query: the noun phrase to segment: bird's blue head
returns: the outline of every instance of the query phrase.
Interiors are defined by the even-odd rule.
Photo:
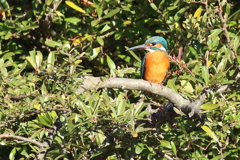
[[[153,37],[152,37],[147,40],[146,41],[144,44],[140,45],[127,49],[127,51],[131,50],[140,49],[144,49],[148,51],[153,52],[154,50],[158,50],[166,52],[167,55],[168,48],[166,40],[163,37],[159,36],[155,36]]]

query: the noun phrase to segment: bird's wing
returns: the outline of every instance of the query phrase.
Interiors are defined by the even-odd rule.
[[[145,63],[146,55],[142,58],[141,67],[141,79],[145,78],[144,77],[145,67]]]

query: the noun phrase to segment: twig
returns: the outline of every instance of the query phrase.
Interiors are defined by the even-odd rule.
[[[167,23],[167,20],[164,15],[160,10],[161,9],[157,8],[157,12],[161,15],[164,20],[164,22],[163,22],[165,26],[169,29],[170,29],[170,28]],[[149,2],[151,3],[155,3],[154,2],[150,0]]]
[[[53,140],[57,132],[57,130],[61,128],[61,125],[59,125],[58,120],[52,127],[48,135],[48,139],[46,141],[42,142],[42,143],[30,138],[27,138],[20,136],[8,134],[0,134],[0,138],[5,138],[5,139],[9,138],[23,141],[24,142],[28,142],[34,144],[40,148],[38,149],[40,149],[38,154],[36,158],[35,156],[35,159],[44,159],[46,154],[49,147],[53,142]]]
[[[180,46],[179,51],[177,58],[174,54],[173,57],[169,56],[171,61],[177,63],[180,68],[183,68],[188,72],[194,77],[195,77],[194,73],[191,72],[188,68],[186,64],[183,60],[181,60],[183,53],[183,47],[181,47]]]
[[[217,87],[216,93],[220,94],[221,93],[235,91],[240,91],[240,85],[234,86],[236,85],[224,85]]]
[[[208,14],[209,13],[208,8],[208,0],[206,0],[206,2],[205,2],[192,1],[188,2],[189,4],[192,3],[200,4],[205,5],[206,13]]]
[[[31,143],[36,145],[40,148],[44,147],[44,144],[37,141],[33,139],[29,138],[27,138],[20,136],[8,134],[0,134],[0,138],[8,139],[8,138],[20,140],[22,141]]]
[[[61,122],[57,120],[53,126],[52,127],[48,135],[48,139],[42,143],[43,145],[44,146],[40,147],[40,151],[35,159],[40,159],[40,160],[45,158],[45,156],[50,146],[53,142],[55,136],[57,132],[61,127]]]
[[[219,6],[218,10],[217,8],[219,18],[222,24],[222,29],[224,32],[225,36],[227,40],[227,42],[231,52],[232,59],[235,59],[236,58],[235,54],[232,49],[230,38],[228,33],[227,26],[226,21],[227,23],[227,16],[226,14],[223,18],[222,11],[222,6]]]

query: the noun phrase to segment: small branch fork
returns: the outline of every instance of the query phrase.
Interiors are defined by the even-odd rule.
[[[60,121],[59,123],[57,120],[55,124],[54,124],[49,132],[48,138],[47,140],[43,142],[39,142],[31,138],[26,138],[21,136],[10,134],[0,134],[0,138],[5,139],[12,139],[19,140],[21,141],[17,143],[20,143],[27,142],[35,145],[39,147],[39,152],[37,156],[35,158],[36,160],[40,159],[44,159],[46,154],[48,150],[48,149],[53,142],[55,136],[57,132],[61,127]]]
[[[187,64],[183,61],[181,60],[183,53],[183,47],[181,47],[180,46],[179,51],[177,58],[174,54],[172,57],[170,55],[169,57],[171,61],[177,63],[179,67],[179,68],[183,68],[184,69],[194,77],[195,77],[194,73],[190,71],[188,67],[187,68]]]

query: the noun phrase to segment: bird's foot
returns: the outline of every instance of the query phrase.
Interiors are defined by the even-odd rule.
[[[150,84],[152,87],[152,82],[149,80],[147,80]]]
[[[159,83],[158,83],[161,87],[165,87],[164,86],[161,82]]]

